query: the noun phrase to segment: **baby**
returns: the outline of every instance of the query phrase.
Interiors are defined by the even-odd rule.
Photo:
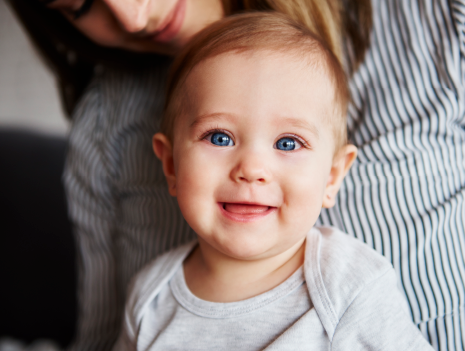
[[[153,148],[161,161],[171,195],[176,196],[183,215],[198,236],[198,240],[161,256],[140,272],[133,282],[127,303],[123,328],[116,349],[129,350],[427,350],[432,349],[409,318],[401,293],[397,290],[395,273],[387,261],[365,245],[334,228],[314,226],[322,207],[332,207],[342,181],[356,157],[356,148],[346,141],[346,112],[349,96],[344,72],[338,61],[322,41],[303,27],[280,15],[258,13],[226,18],[203,31],[192,40],[174,64],[167,99],[166,113],[161,132],[153,137]]]

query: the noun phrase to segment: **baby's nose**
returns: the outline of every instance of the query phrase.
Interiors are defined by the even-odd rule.
[[[239,161],[236,165],[231,172],[231,177],[234,181],[238,182],[257,183],[261,184],[265,184],[271,181],[272,176],[267,165],[265,158],[261,155],[257,153],[246,153]]]

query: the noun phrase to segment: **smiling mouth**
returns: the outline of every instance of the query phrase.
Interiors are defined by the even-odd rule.
[[[163,24],[159,31],[152,37],[153,40],[159,42],[166,43],[170,41],[177,35],[181,28],[184,21],[186,6],[186,0],[178,0],[178,1],[173,10],[167,17],[167,21],[166,24]]]
[[[219,203],[219,205],[222,211],[221,211],[226,217],[235,221],[242,222],[248,222],[258,220],[270,214],[276,210],[276,207],[255,204],[237,203]]]

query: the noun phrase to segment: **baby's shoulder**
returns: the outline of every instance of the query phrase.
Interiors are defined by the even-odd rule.
[[[146,307],[158,294],[161,290],[170,280],[181,266],[184,260],[196,244],[196,240],[168,252],[162,255],[150,262],[133,278],[129,287],[125,313],[127,317],[132,316],[136,323],[142,316]]]
[[[390,289],[396,288],[396,279],[392,265],[381,255],[364,243],[333,227],[314,227],[307,237],[307,241],[305,265],[305,276],[311,298],[328,333],[332,333],[344,313],[350,305],[363,290],[380,282],[388,285]]]
[[[197,242],[192,242],[168,252],[160,256],[146,265],[132,280],[128,290],[128,295],[125,306],[122,330],[114,350],[127,350],[133,347],[133,342],[137,337],[139,331],[140,323],[148,306],[166,285],[176,272],[182,265],[183,260],[191,251]]]
[[[349,235],[334,227],[318,227],[313,230],[318,232],[317,237],[318,245],[315,245],[314,249],[318,248],[318,258],[315,254],[311,255],[320,262],[322,276],[329,280],[349,280],[359,284],[363,284],[382,275],[388,271],[392,270],[392,266],[385,257],[363,242]]]

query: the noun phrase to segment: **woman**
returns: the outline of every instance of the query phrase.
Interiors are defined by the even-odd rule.
[[[352,104],[349,114],[349,128],[352,140],[359,148],[360,155],[341,189],[337,208],[322,213],[321,222],[337,226],[366,242],[392,261],[408,300],[413,320],[437,350],[463,350],[465,330],[464,310],[465,192],[465,116],[463,35],[465,4],[459,1],[436,0],[426,3],[397,0],[373,1],[371,11],[369,2],[302,0],[222,1],[218,0],[184,1],[86,0],[56,0],[47,4],[48,8],[57,10],[80,31],[99,45],[93,47],[102,51],[100,55],[88,54],[73,62],[82,62],[83,72],[88,72],[96,58],[106,64],[92,80],[74,112],[65,178],[71,217],[76,227],[76,237],[81,251],[80,318],[76,349],[97,350],[110,348],[117,335],[127,282],[137,269],[158,254],[189,239],[192,235],[177,211],[175,201],[168,196],[159,166],[150,148],[150,138],[156,130],[163,103],[163,81],[170,62],[166,58],[147,56],[132,58],[115,68],[114,54],[102,49],[101,45],[142,52],[173,53],[199,29],[222,16],[242,10],[277,10],[305,22],[306,16],[316,16],[333,49],[354,72],[351,77]],[[83,73],[73,80],[82,88],[87,76]],[[343,33],[344,51],[339,52],[338,33]],[[71,107],[79,89],[68,100]],[[373,21],[372,34],[368,37],[372,15]]]

